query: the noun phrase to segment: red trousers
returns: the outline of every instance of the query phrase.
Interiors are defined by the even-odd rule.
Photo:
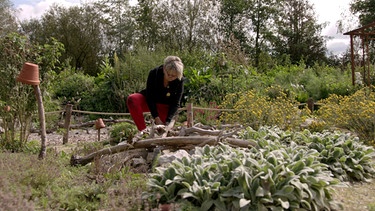
[[[127,106],[131,115],[131,116],[139,131],[141,131],[146,128],[146,124],[144,118],[143,112],[148,112],[150,111],[147,104],[145,96],[139,93],[135,93],[130,95],[129,95],[127,99]],[[157,108],[159,116],[159,117],[164,124],[165,124],[169,109],[169,105],[163,104],[157,104]]]

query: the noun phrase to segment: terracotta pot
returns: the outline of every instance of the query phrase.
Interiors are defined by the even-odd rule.
[[[9,112],[11,109],[11,107],[9,106],[4,106],[4,110],[5,112]]]
[[[171,204],[161,204],[160,206],[160,210],[163,211],[171,211]]]
[[[39,77],[39,70],[38,65],[26,62],[27,63],[24,63],[23,67],[20,73],[16,79],[16,80],[25,84],[32,85],[38,85],[40,84]]]
[[[97,129],[105,128],[105,125],[102,119],[100,118],[95,121],[95,125],[96,129]]]

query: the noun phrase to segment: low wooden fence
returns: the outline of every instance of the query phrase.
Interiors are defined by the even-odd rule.
[[[75,110],[73,109],[73,105],[69,104],[67,104],[64,111],[45,112],[46,115],[51,114],[58,114],[65,113],[65,118],[63,127],[65,131],[63,138],[63,144],[69,143],[68,142],[69,135],[69,131],[72,127],[71,126],[71,118],[73,113],[88,114],[108,116],[130,116],[130,113],[117,113],[97,112],[87,111]],[[216,111],[221,112],[223,111],[232,112],[244,111],[243,110],[233,109],[225,109],[211,108],[197,107],[193,106],[193,103],[187,103],[185,108],[181,108],[177,111],[186,111],[187,113],[187,127],[192,127],[193,125],[194,119],[193,114],[194,110],[212,111]],[[306,102],[308,103],[303,103],[298,105],[298,107],[303,107],[307,105],[310,110],[313,111],[314,109],[314,105],[317,106],[321,106],[311,101]],[[129,122],[134,124],[135,123],[131,120],[110,120],[113,122],[125,122],[123,121]],[[95,122],[90,122],[83,126],[91,126],[95,124]],[[150,114],[150,112],[144,112],[145,115]],[[100,132],[100,128],[98,132],[99,134]],[[99,135],[98,133],[98,137],[100,137]]]

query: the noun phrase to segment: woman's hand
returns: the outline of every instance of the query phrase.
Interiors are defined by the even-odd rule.
[[[155,124],[158,125],[164,125],[164,124],[159,117],[156,117],[155,120]]]

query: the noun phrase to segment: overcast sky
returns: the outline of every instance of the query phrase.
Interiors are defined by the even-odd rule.
[[[335,37],[327,42],[327,46],[328,50],[336,54],[342,53],[348,48],[349,42],[349,37],[337,32],[336,23],[341,17],[341,13],[348,12],[349,8],[349,4],[350,0],[309,0],[314,5],[316,13],[319,23],[328,22],[328,26],[323,30],[322,35],[330,36],[331,37]],[[81,2],[89,2],[92,0],[12,0],[12,1],[16,8],[20,11],[18,15],[19,19],[22,20],[30,18],[38,18],[54,3],[61,5],[68,6],[77,5]]]

